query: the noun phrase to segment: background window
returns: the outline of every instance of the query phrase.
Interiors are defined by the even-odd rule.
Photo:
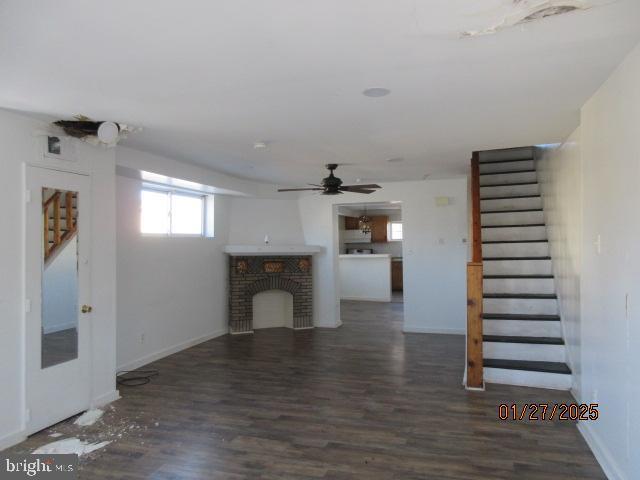
[[[204,222],[205,218],[205,197],[200,195],[169,191],[143,189],[141,193],[141,233],[150,234],[179,235],[190,235],[203,236],[205,228]]]
[[[402,223],[400,222],[390,222],[390,239],[393,240],[403,240],[403,232]]]

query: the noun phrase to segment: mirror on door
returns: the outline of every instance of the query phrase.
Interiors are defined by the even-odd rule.
[[[77,192],[46,188],[42,188],[43,234],[42,273],[41,365],[42,369],[78,358],[78,353],[78,240],[78,196]]]

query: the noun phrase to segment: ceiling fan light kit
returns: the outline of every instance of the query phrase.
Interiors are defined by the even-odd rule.
[[[310,184],[313,188],[295,188],[279,189],[278,192],[303,191],[319,191],[324,195],[335,195],[347,192],[367,194],[373,193],[377,189],[382,188],[376,184],[366,184],[350,185],[344,186],[342,180],[334,175],[334,170],[336,170],[339,164],[327,164],[326,167],[330,172],[329,176],[323,179],[320,185]]]

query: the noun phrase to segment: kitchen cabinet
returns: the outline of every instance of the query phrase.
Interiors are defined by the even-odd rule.
[[[353,217],[345,216],[345,230],[358,230],[359,228],[359,222],[357,217]]]
[[[375,216],[372,216],[371,243],[384,243],[388,242],[387,235],[388,216],[384,215],[379,215]]]
[[[403,265],[402,260],[393,260],[391,263],[392,291],[403,291]]]

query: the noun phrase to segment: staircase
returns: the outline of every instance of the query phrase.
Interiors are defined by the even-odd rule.
[[[565,351],[544,216],[532,149],[481,152],[479,161],[481,229],[483,268],[483,373],[485,382],[559,389],[571,389],[571,371],[565,362]]]
[[[48,188],[43,188],[43,234],[44,262],[46,267],[66,245],[76,236],[77,230],[77,192],[62,191]]]

